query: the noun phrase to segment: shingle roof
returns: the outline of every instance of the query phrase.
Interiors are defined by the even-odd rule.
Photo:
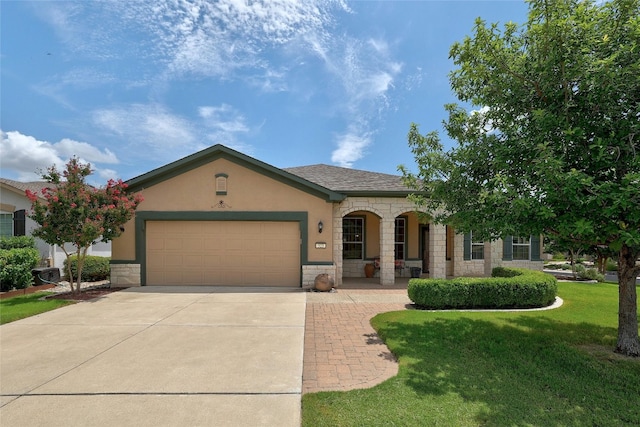
[[[412,192],[403,184],[401,176],[380,173],[340,167],[323,164],[288,168],[284,168],[285,171],[334,191],[344,193],[407,193]]]
[[[40,181],[22,182],[4,178],[0,178],[0,183],[5,185],[11,187],[19,192],[23,193],[27,190],[31,191],[39,196],[42,196],[42,189],[52,187],[55,185],[45,181]]]

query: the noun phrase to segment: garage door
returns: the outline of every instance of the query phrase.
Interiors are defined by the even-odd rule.
[[[146,284],[151,285],[189,285],[280,286],[295,287],[300,286],[300,241],[299,222],[241,221],[148,221],[146,225]]]

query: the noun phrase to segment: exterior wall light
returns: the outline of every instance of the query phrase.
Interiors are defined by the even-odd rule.
[[[318,232],[321,233],[322,233],[323,229],[323,222],[321,221],[319,221],[318,226]]]

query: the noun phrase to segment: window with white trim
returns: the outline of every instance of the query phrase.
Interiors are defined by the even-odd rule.
[[[395,251],[394,254],[396,260],[404,260],[406,252],[406,218],[402,217],[395,218],[394,247]]]
[[[13,214],[9,213],[0,213],[0,237],[13,237]]]
[[[364,217],[345,217],[343,220],[343,259],[364,259]]]
[[[514,235],[512,244],[513,250],[513,255],[512,260],[530,260],[530,247],[531,241],[530,237],[515,237]]]
[[[471,248],[471,260],[484,260],[484,242],[480,239],[476,238],[472,232],[470,232]]]

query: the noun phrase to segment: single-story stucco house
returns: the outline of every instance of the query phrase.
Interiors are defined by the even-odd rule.
[[[493,242],[475,242],[470,234],[463,235],[444,225],[421,223],[414,206],[406,197],[410,192],[399,176],[324,165],[317,165],[280,169],[221,145],[216,145],[129,180],[129,192],[142,192],[144,199],[122,235],[112,242],[111,281],[114,286],[157,285],[201,285],[310,287],[318,274],[329,273],[338,287],[344,278],[365,277],[365,264],[374,264],[376,281],[383,285],[394,284],[396,277],[409,277],[420,268],[423,276],[439,278],[488,275],[493,267],[503,265],[542,269],[539,237],[512,238]]]
[[[38,225],[29,217],[31,202],[26,195],[26,191],[28,190],[38,195],[42,195],[42,190],[51,186],[50,182],[40,181],[22,182],[4,178],[0,178],[0,237],[29,236]],[[66,256],[62,248],[57,245],[51,245],[36,237],[36,246],[41,256],[41,266],[58,268],[62,270]],[[111,253],[111,242],[97,242],[88,249],[87,254],[97,256],[109,257]],[[66,249],[71,252],[75,252],[75,247],[66,244]]]

